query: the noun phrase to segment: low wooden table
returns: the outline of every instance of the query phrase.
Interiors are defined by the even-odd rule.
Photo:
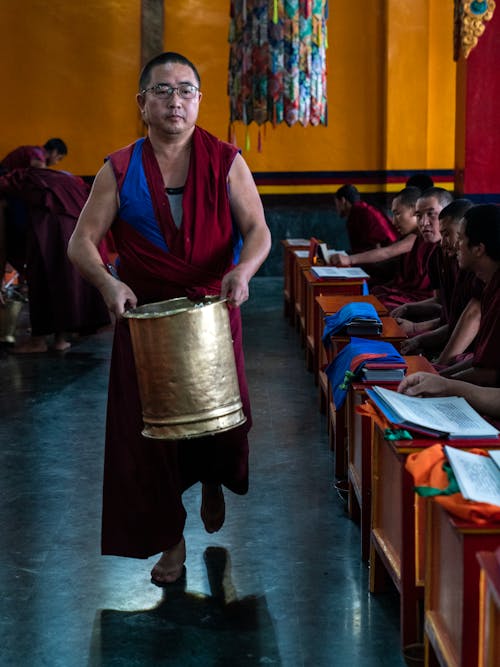
[[[407,456],[435,443],[449,444],[449,440],[440,440],[431,438],[414,440],[384,440],[384,434],[378,426],[374,426],[372,450],[370,560],[370,592],[375,593],[385,590],[387,575],[391,578],[400,594],[401,639],[402,647],[422,640],[420,602],[423,598],[425,565],[426,499],[415,494],[412,477],[405,467]],[[464,449],[477,447],[500,448],[500,440],[454,440],[452,446]]]
[[[306,348],[306,361],[308,370],[314,370],[314,359],[318,352],[321,338],[322,330],[319,326],[319,309],[317,301],[317,297],[329,295],[362,295],[365,283],[365,279],[361,278],[347,279],[319,279],[310,271],[303,271],[303,282],[304,286],[303,299],[303,306],[305,314],[304,324]],[[317,383],[317,376],[315,380]]]
[[[329,400],[327,411],[329,426],[329,440],[331,450],[335,452],[334,465],[334,474],[337,479],[347,479],[347,439],[348,435],[346,417],[346,408],[345,404],[338,411],[334,404],[331,390],[329,393]],[[407,338],[406,334],[397,323],[395,319],[390,317],[381,317],[382,325],[382,331],[381,335],[373,336],[363,336],[363,338],[371,339],[391,343],[399,352],[401,342]],[[332,350],[332,359],[344,347],[350,342],[351,337],[343,334],[339,334],[331,336]]]
[[[371,475],[372,453],[372,420],[359,414],[356,410],[357,406],[362,404],[367,398],[366,389],[378,383],[353,383],[350,387],[346,401],[348,457],[348,510],[349,516],[360,524],[361,542],[361,556],[363,561],[367,561],[369,557],[371,509]],[[409,356],[404,358],[408,366],[407,375],[420,371],[437,373],[431,363],[424,356]],[[397,389],[398,383],[384,383],[384,388]]]
[[[492,667],[500,664],[500,547],[493,552],[483,551],[476,554],[480,567],[479,588],[479,600],[480,604],[479,615],[479,666],[484,667]]]
[[[325,383],[319,382],[319,378],[320,372],[331,362],[331,356],[322,343],[322,337],[325,321],[325,317],[332,315],[338,312],[345,306],[351,303],[371,303],[379,316],[388,316],[389,313],[385,306],[373,295],[348,295],[336,294],[334,295],[324,295],[316,297],[318,317],[317,327],[318,343],[314,371],[320,385],[320,392],[324,393],[320,399],[326,407],[328,399],[328,382],[324,373],[322,374],[326,381]]]
[[[284,294],[284,316],[288,318],[293,325],[294,320],[294,313],[295,299],[293,273],[294,261],[297,250],[300,254],[309,250],[309,240],[305,239],[286,239],[281,241],[284,253],[283,258]]]
[[[450,667],[471,667],[479,665],[498,665],[498,662],[479,663],[480,575],[480,566],[476,556],[478,552],[496,550],[500,545],[500,524],[483,526],[456,519],[434,500],[428,504],[427,555],[425,590],[425,642],[426,664]]]

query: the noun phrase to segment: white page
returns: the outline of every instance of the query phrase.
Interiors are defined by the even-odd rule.
[[[309,245],[310,241],[309,239],[300,238],[296,238],[292,239],[288,238],[290,239],[285,239],[289,246]]]
[[[455,437],[489,436],[494,437],[498,436],[498,431],[478,414],[463,397],[447,397],[425,398],[413,397],[380,387],[373,388],[400,416],[402,421],[412,422],[416,426],[438,431],[446,432]]]
[[[314,267],[310,270],[318,277],[323,278],[369,278],[368,274],[360,268],[356,267]]]
[[[500,470],[500,450],[488,450],[489,455],[498,467]]]
[[[447,446],[445,446],[445,453],[450,463],[464,498],[478,502],[483,502],[500,506],[500,469],[491,458]]]
[[[307,258],[309,255],[309,250],[295,250],[294,253],[298,258]]]

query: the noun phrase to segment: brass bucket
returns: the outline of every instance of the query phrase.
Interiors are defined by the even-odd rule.
[[[7,298],[4,305],[0,303],[0,343],[15,343],[15,336],[18,318],[23,304],[21,301]]]
[[[197,437],[229,430],[244,423],[246,418],[242,410],[227,304],[218,297],[206,297],[198,303],[185,298],[180,298],[149,304],[127,311],[124,315],[129,321],[144,424],[142,435],[149,438],[172,440]]]

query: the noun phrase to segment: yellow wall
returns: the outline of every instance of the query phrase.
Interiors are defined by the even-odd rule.
[[[244,154],[253,171],[335,171],[356,170],[453,169],[454,159],[455,66],[452,59],[452,0],[366,0],[362,3],[330,2],[328,70],[329,127],[268,127],[264,132],[262,153],[257,152],[257,126],[249,127],[251,150]],[[71,153],[61,166],[79,174],[94,174],[106,153],[133,140],[141,132],[134,100],[140,53],[140,0],[2,0],[0,7],[0,40],[5,55],[0,60],[2,87],[0,156],[21,143],[42,143],[51,135],[66,139]],[[228,56],[227,43],[229,0],[165,0],[165,50],[180,50],[199,66],[204,94],[199,123],[222,138],[228,135],[228,101],[226,89]],[[245,129],[238,123],[236,137],[242,148],[245,143]]]

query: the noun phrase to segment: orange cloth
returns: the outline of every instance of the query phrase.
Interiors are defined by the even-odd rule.
[[[375,408],[371,402],[367,402],[356,406],[355,409],[358,414],[369,417],[379,426],[382,431],[393,428],[393,425]]]
[[[447,461],[442,444],[434,444],[417,453],[411,454],[407,457],[406,468],[414,478],[415,486],[427,486],[445,490],[449,484],[449,478],[442,465]],[[500,507],[495,505],[467,500],[459,492],[454,494],[433,496],[433,500],[439,503],[451,514],[460,519],[484,526],[490,523],[500,523]],[[473,454],[488,455],[483,449],[470,449]]]

